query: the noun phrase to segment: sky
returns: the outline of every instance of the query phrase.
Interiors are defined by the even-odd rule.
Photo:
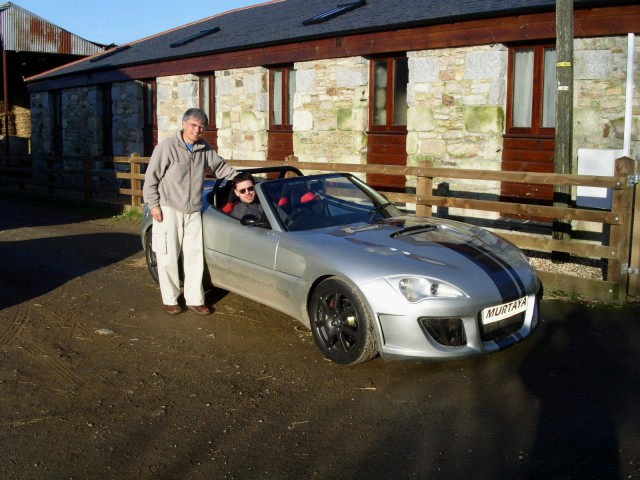
[[[169,0],[12,0],[12,3],[72,33],[92,42],[103,44],[122,44],[143,38],[224,12],[233,9],[262,3],[267,0],[201,0],[197,1]]]

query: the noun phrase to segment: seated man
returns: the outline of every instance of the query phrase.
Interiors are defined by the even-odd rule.
[[[255,182],[253,176],[248,173],[240,172],[234,179],[234,192],[241,202],[235,205],[231,213],[232,217],[239,219],[247,215],[254,215],[257,219],[261,219],[263,215],[263,209],[258,200],[255,190]]]

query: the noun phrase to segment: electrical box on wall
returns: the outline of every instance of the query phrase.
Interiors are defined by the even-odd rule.
[[[615,160],[623,156],[623,149],[596,149],[580,148],[578,151],[578,175],[607,176],[614,176],[615,170]],[[577,206],[582,207],[610,210],[612,206],[612,189],[597,187],[591,187],[579,186],[577,189],[577,195],[576,202]]]

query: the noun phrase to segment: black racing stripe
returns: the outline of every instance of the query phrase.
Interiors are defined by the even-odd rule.
[[[436,242],[462,255],[477,264],[493,281],[496,287],[500,293],[504,302],[513,300],[524,296],[526,292],[525,287],[517,273],[510,264],[504,261],[499,257],[486,245],[477,239],[464,243]]]

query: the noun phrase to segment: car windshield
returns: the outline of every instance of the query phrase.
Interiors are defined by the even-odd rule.
[[[291,231],[301,231],[370,221],[401,215],[400,211],[383,196],[350,174],[325,174],[266,181],[262,183],[261,188],[271,208],[279,218],[285,229]]]

